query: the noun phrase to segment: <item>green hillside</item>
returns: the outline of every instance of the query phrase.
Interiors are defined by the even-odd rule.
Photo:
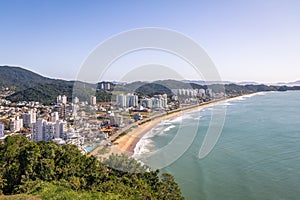
[[[41,197],[43,199],[125,199],[130,199],[134,200],[143,199],[162,199],[169,200],[183,199],[179,188],[173,177],[168,174],[160,174],[159,171],[149,171],[148,166],[143,166],[132,158],[129,158],[124,155],[111,155],[110,158],[101,162],[92,156],[82,155],[80,151],[75,146],[69,145],[60,146],[52,142],[31,142],[20,135],[8,136],[4,141],[0,142],[0,195],[3,194],[0,199],[16,199]],[[22,194],[15,196],[8,195]]]
[[[82,101],[89,101],[90,95],[96,95],[98,102],[107,102],[111,101],[112,91],[96,90],[97,84],[96,85],[80,82],[76,82],[75,86],[75,90],[73,90],[75,81],[67,81],[47,78],[27,70],[18,67],[0,66],[0,87],[8,87],[15,90],[17,92],[6,98],[12,102],[25,101],[37,101],[47,105],[55,102],[58,95],[66,95],[69,99],[67,100],[71,101],[73,96],[77,96]],[[291,87],[283,86],[252,85],[222,84],[213,84],[208,86],[204,85],[200,85],[193,83],[185,83],[181,81],[173,80],[159,80],[152,83],[139,81],[122,85],[112,85],[113,90],[119,93],[126,93],[133,92],[142,95],[151,96],[155,94],[161,94],[165,93],[171,96],[172,94],[171,89],[198,89],[202,88],[206,89],[209,87],[215,92],[225,92],[228,94],[241,94],[262,91],[276,91],[299,90],[300,86]]]
[[[19,67],[1,66],[0,67],[0,87],[12,87],[16,89],[18,91],[33,87],[41,84],[52,83],[55,81],[60,81],[44,77],[40,75],[25,69]]]

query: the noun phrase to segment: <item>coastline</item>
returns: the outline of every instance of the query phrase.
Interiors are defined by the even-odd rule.
[[[125,154],[131,157],[134,153],[134,150],[137,144],[143,136],[149,132],[153,128],[163,121],[172,119],[187,113],[213,105],[217,103],[223,102],[237,98],[250,95],[257,94],[257,93],[244,94],[238,96],[221,99],[203,103],[199,105],[195,105],[187,107],[182,108],[174,111],[170,113],[166,113],[156,116],[152,120],[151,118],[147,121],[134,127],[130,128],[130,132],[118,138],[114,141],[112,146],[108,147],[109,151],[99,155],[96,153],[100,151],[105,147],[101,147],[101,146],[90,152],[90,155],[96,155],[101,158],[108,158],[112,154]]]

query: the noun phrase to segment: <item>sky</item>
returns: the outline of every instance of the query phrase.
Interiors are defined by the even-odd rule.
[[[159,27],[174,30],[187,36],[195,41],[203,48],[214,63],[222,79],[230,81],[253,81],[265,83],[294,81],[300,79],[300,0],[213,0],[177,1],[167,0],[121,1],[89,0],[85,1],[73,0],[0,0],[0,65],[20,66],[48,77],[72,80],[76,79],[82,65],[91,52],[100,44],[112,36],[127,30],[146,27]],[[194,72],[186,70],[185,79],[195,79]],[[120,79],[112,75],[120,70],[111,71],[107,79]],[[131,64],[128,60],[125,68]],[[139,63],[144,66],[150,63]],[[142,56],[138,55],[142,61]]]

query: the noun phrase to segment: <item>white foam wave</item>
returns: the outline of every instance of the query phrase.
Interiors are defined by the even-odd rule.
[[[145,153],[146,153],[150,152],[147,146],[149,146],[150,143],[151,145],[151,140],[145,139],[141,139],[136,145],[134,149],[133,157],[137,157],[142,154]]]
[[[177,122],[181,122],[183,120],[183,116],[179,116],[169,121],[172,123]]]
[[[228,102],[230,101],[224,101],[226,102],[221,102],[214,105],[223,106],[229,106],[234,104],[230,103]]]
[[[165,132],[170,131],[168,130],[172,130],[170,129],[177,127],[175,125],[171,125],[169,126],[163,130]]]
[[[162,127],[155,127],[153,128],[145,134],[142,138],[143,139],[145,139],[148,138],[146,139],[154,137],[156,134],[162,131]]]
[[[243,101],[247,99],[248,98],[249,98],[260,95],[260,96],[265,95],[266,95],[266,92],[256,92],[258,93],[249,94],[237,97],[235,97],[231,99],[226,100],[226,102],[239,101]]]
[[[134,152],[133,157],[136,158],[140,155],[147,153],[151,152],[150,151],[149,149],[153,146],[152,144],[152,140],[145,138],[141,138],[141,140],[137,143],[135,149],[134,147]]]
[[[196,121],[197,121],[201,119],[202,117],[203,116],[199,116],[194,118],[192,118]]]
[[[158,125],[171,125],[173,123],[169,120],[165,120],[161,121]]]

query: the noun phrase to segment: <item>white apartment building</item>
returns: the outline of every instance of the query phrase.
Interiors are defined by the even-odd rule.
[[[79,102],[79,98],[78,97],[74,97],[73,102],[74,104],[78,104]]]
[[[92,106],[96,105],[96,96],[91,96],[90,99],[90,105],[92,105]]]
[[[126,96],[123,94],[119,94],[121,95],[117,95],[116,98],[116,102],[117,106],[122,107],[122,108],[126,107]]]
[[[53,122],[57,122],[55,121],[59,120],[59,113],[58,112],[54,112],[52,113],[51,114],[51,121]]]
[[[138,106],[138,96],[133,94],[129,94],[125,95],[123,94],[121,94],[116,96],[116,102],[117,106],[124,108],[127,107],[127,108],[130,107],[134,107]]]
[[[140,101],[140,105],[144,106],[142,107],[152,108],[153,107],[152,100],[148,98],[146,99],[141,99]]]
[[[138,97],[137,95],[129,94],[127,95],[126,96],[126,107],[133,107],[138,106]]]
[[[61,103],[66,104],[67,104],[67,98],[64,94],[61,99]]]
[[[0,126],[0,138],[3,137],[4,137],[4,132],[5,128],[4,124],[1,123]]]
[[[60,120],[59,120],[55,122],[47,122],[47,121],[43,119],[39,119],[35,124],[33,124],[31,131],[32,137],[32,141],[37,141],[35,142],[42,141],[50,141],[55,138],[62,138],[64,137],[65,127],[66,123]]]
[[[36,112],[33,110],[31,110],[26,113],[22,115],[23,123],[23,124],[25,127],[29,127],[34,123],[36,123]]]
[[[57,105],[58,104],[62,104],[60,103],[65,104],[67,103],[67,98],[64,94],[63,96],[59,95],[56,100]]]
[[[20,119],[18,115],[16,118],[11,118],[10,123],[10,131],[12,132],[16,132],[20,131],[23,127],[23,119]]]

